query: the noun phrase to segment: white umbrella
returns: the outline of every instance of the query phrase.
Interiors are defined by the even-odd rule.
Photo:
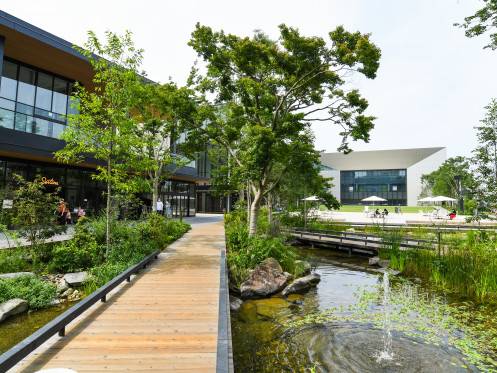
[[[376,202],[383,202],[387,201],[386,199],[376,196],[372,196],[365,198],[360,201],[365,202],[372,202],[373,207],[375,203]]]
[[[444,196],[435,196],[437,197],[433,197],[432,201],[435,202],[454,202],[458,201],[456,199]]]
[[[307,197],[302,199],[304,201],[317,201],[321,200],[320,198],[314,195],[314,196]]]
[[[434,202],[434,198],[432,197],[426,197],[424,198],[420,199],[417,201],[423,203],[426,202]]]
[[[387,201],[386,199],[379,197],[375,196],[371,196],[366,198],[365,198],[360,201],[365,202],[383,202]]]

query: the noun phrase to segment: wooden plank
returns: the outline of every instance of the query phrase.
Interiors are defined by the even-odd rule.
[[[216,367],[219,295],[220,249],[224,244],[224,229],[222,223],[211,223],[196,226],[181,239],[174,243],[149,267],[109,297],[106,304],[97,304],[67,327],[67,336],[62,338],[55,337],[11,370],[17,372],[33,372],[41,369],[62,367],[73,369],[80,372],[115,371],[185,372],[214,372]]]

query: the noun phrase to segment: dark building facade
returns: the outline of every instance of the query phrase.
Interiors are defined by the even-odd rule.
[[[76,51],[70,43],[0,10],[0,194],[8,190],[14,174],[18,174],[27,179],[33,179],[38,176],[46,182],[47,187],[59,187],[61,196],[69,203],[71,208],[81,205],[92,211],[97,211],[103,207],[103,193],[106,187],[91,177],[95,172],[96,164],[90,160],[79,165],[61,165],[54,158],[54,153],[65,145],[59,137],[67,124],[68,114],[74,114],[71,97],[72,86],[77,81],[87,87],[91,87],[92,77],[91,67],[87,59]],[[196,212],[196,184],[200,179],[194,162],[188,167],[184,167],[174,173],[173,177],[162,184],[161,197],[174,216],[193,216]],[[149,196],[143,195],[144,202],[150,202]]]

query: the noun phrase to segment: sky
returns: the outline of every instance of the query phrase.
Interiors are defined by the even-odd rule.
[[[254,30],[262,30],[273,38],[277,37],[277,26],[282,23],[298,28],[305,35],[327,38],[328,32],[343,24],[347,30],[371,33],[371,40],[383,51],[377,78],[369,81],[358,76],[350,78],[350,86],[358,88],[370,103],[368,114],[378,117],[369,143],[352,143],[353,150],[367,150],[441,146],[447,147],[449,156],[469,155],[476,144],[474,127],[484,115],[484,108],[492,97],[497,97],[497,52],[482,48],[489,38],[467,39],[462,30],[452,25],[474,12],[482,4],[481,0],[310,0],[306,1],[284,0],[209,0],[140,0],[92,0],[78,1],[56,0],[0,0],[0,9],[80,46],[86,39],[86,32],[91,29],[101,36],[107,29],[115,32],[132,31],[136,45],[145,50],[143,68],[152,80],[164,82],[170,78],[183,85],[197,56],[187,44],[196,22],[239,35],[251,35]],[[317,149],[333,153],[339,145],[338,129],[326,123],[313,124]]]

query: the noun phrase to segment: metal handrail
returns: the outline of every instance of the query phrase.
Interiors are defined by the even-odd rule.
[[[365,222],[354,222],[334,221],[330,221],[334,225],[341,225],[349,227],[381,227],[382,229],[395,228],[422,228],[430,230],[455,231],[482,230],[497,230],[497,225],[493,224],[489,224],[473,225],[475,224],[468,225],[452,224],[450,223],[446,225],[442,224],[438,224],[412,223],[407,224],[395,223],[390,223],[382,222],[377,224]]]
[[[107,294],[125,280],[131,282],[131,276],[147,266],[152,261],[158,257],[160,252],[158,249],[138,263],[117,276],[57,317],[4,353],[0,357],[0,372],[4,372],[13,367],[51,337],[57,333],[61,336],[65,336],[65,328],[68,324],[98,301],[106,302],[106,298]]]
[[[384,240],[381,236],[370,234],[346,232],[340,231],[311,230],[305,229],[307,230],[296,228],[298,229],[289,229],[285,231],[289,232],[299,234],[301,239],[304,239],[303,235],[316,235],[320,237],[324,237],[340,239],[340,243],[344,240],[360,242],[364,242],[367,247],[367,243],[380,244],[391,244],[395,241],[388,240]],[[438,243],[438,241],[426,240],[402,237],[400,241],[400,246],[410,248],[424,248],[433,249]],[[417,244],[411,244],[408,242],[413,242]]]

